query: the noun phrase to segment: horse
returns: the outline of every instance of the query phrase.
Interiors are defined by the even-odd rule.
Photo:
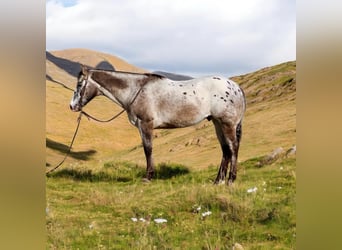
[[[153,129],[162,129],[181,128],[194,125],[206,119],[213,122],[218,140],[221,146],[222,154],[221,163],[214,184],[225,183],[229,162],[230,168],[227,184],[232,184],[237,176],[237,161],[242,131],[242,122],[246,107],[246,99],[243,91],[238,84],[227,78],[219,76],[212,76],[180,81],[175,81],[160,75],[151,73],[133,73],[116,71],[92,69],[82,65],[77,80],[77,85],[70,103],[70,109],[75,112],[80,112],[85,105],[97,96],[104,95],[126,111],[131,124],[138,128],[141,137],[146,160],[146,180],[151,181],[155,171],[152,154]]]

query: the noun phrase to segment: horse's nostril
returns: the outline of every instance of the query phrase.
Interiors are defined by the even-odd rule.
[[[72,111],[77,111],[78,110],[78,106],[76,106],[78,105],[74,106],[70,104],[69,106]]]

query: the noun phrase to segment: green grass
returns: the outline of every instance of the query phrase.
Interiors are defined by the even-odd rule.
[[[247,249],[295,249],[296,229],[295,206],[295,159],[289,159],[280,159],[270,165],[257,166],[257,160],[248,160],[240,164],[238,178],[232,187],[224,185],[213,185],[212,181],[216,176],[217,168],[213,166],[201,171],[190,171],[188,167],[174,163],[159,164],[157,168],[157,178],[149,183],[141,181],[145,170],[141,167],[129,162],[106,162],[101,170],[91,171],[84,169],[66,169],[56,172],[47,178],[47,228],[48,234],[47,249],[71,249],[230,249],[237,242]],[[167,219],[166,223],[158,224],[153,221],[157,218]],[[248,193],[247,189],[257,187],[256,193]],[[204,218],[201,214],[208,211],[212,213]],[[137,218],[138,222],[133,222],[131,218]]]

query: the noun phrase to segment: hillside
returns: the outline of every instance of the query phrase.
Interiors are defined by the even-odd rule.
[[[296,62],[289,62],[266,68],[249,74],[232,78],[244,88],[247,98],[247,110],[243,125],[243,135],[239,157],[240,161],[267,154],[274,149],[280,147],[287,149],[296,143],[296,106],[295,102],[296,80]],[[144,71],[114,56],[84,49],[72,49],[68,50],[47,52],[46,69],[46,127],[47,149],[47,165],[52,166],[62,159],[76,127],[76,120],[79,114],[69,111],[69,104],[76,81],[75,77],[79,70],[78,62],[94,67],[98,66],[125,71],[140,72]],[[146,164],[139,134],[136,128],[129,124],[126,113],[114,121],[106,124],[89,121],[84,117],[70,157],[66,161],[64,168],[73,165],[83,165],[87,168],[102,168],[105,162],[116,161],[131,161],[143,166]],[[220,160],[221,152],[212,123],[205,120],[196,126],[187,128],[170,130],[155,130],[154,155],[156,163],[165,162],[178,162],[187,166],[191,169],[202,169],[212,165],[217,166]],[[105,98],[101,97],[93,100],[84,110],[99,118],[109,118],[120,111],[119,107]]]

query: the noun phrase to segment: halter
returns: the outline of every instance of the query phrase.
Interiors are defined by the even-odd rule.
[[[87,74],[85,79],[82,80],[85,81],[86,81],[84,85],[83,85],[81,90],[79,94],[80,94],[80,99],[78,103],[80,105],[81,109],[80,111],[82,112],[83,104],[82,106],[82,101],[85,90],[88,83],[88,80],[89,74]]]

